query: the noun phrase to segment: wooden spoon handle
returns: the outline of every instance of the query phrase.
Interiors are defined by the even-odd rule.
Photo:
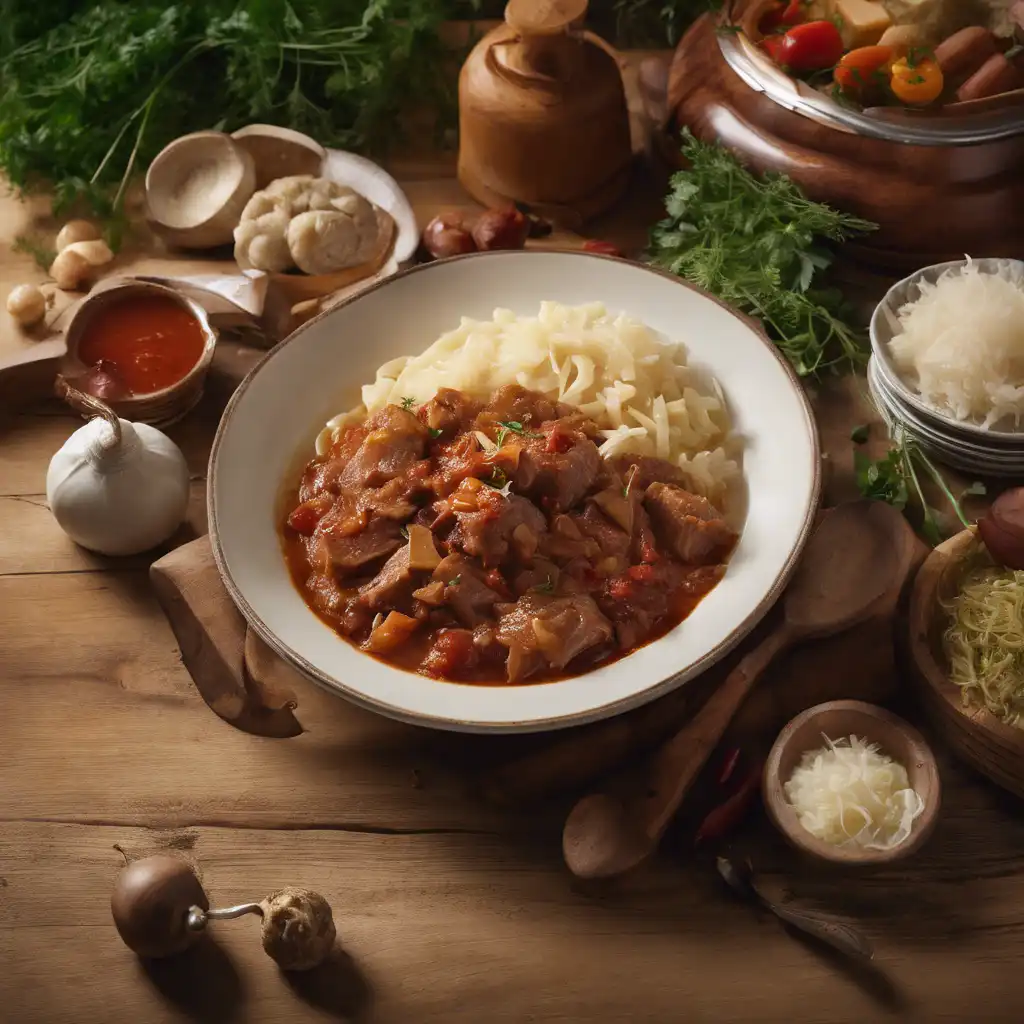
[[[756,682],[776,656],[797,638],[795,632],[784,624],[740,662],[692,720],[680,730],[654,754],[632,811],[638,824],[655,843],[660,839],[702,768]]]
[[[872,946],[860,932],[842,922],[828,916],[808,911],[794,909],[778,905],[765,899],[758,893],[763,905],[784,923],[851,957],[871,960],[873,956]]]

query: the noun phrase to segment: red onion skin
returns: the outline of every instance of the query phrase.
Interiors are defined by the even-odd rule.
[[[423,245],[431,256],[437,259],[474,252],[477,247],[472,235],[464,226],[460,218],[455,215],[441,214],[432,219],[424,229],[422,237]]]
[[[1016,488],[1002,494],[993,504],[987,513],[977,524],[980,537],[994,560],[1012,570],[1024,570],[1024,488]]]
[[[473,227],[473,238],[478,248],[483,251],[523,249],[530,231],[530,225],[526,217],[515,206],[504,209],[489,209],[480,216]]]

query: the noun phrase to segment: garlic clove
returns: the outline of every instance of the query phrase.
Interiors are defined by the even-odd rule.
[[[74,406],[99,416],[75,431],[50,462],[46,483],[47,500],[53,514],[63,531],[79,545],[97,553],[114,556],[137,554],[163,543],[179,528],[187,510],[189,495],[189,469],[183,454],[169,437],[149,425],[121,420],[99,400],[70,386],[59,377],[58,392]]]
[[[105,265],[113,260],[114,254],[106,242],[100,239],[92,239],[74,242],[65,247],[61,252],[72,252],[81,256],[93,267]]]
[[[80,219],[76,219],[68,222],[63,226],[57,236],[55,244],[56,251],[60,253],[71,244],[98,239],[102,236],[96,225],[89,221]]]
[[[82,253],[73,251],[71,247],[58,254],[49,268],[49,274],[60,289],[67,291],[75,291],[80,289],[82,285],[90,283],[94,275],[94,267]]]
[[[21,326],[28,327],[34,326],[44,317],[47,306],[46,298],[37,286],[32,284],[22,284],[14,287],[8,295],[6,302],[7,311]]]

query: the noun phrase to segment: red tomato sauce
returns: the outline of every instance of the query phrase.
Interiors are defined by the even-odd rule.
[[[79,359],[89,367],[104,359],[113,363],[120,378],[133,395],[144,395],[164,389],[182,380],[199,361],[205,348],[206,338],[201,324],[193,314],[171,298],[159,295],[134,295],[110,304],[97,311],[86,328],[77,351]]]

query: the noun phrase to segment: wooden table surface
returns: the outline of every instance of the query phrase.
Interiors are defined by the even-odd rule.
[[[48,459],[80,422],[48,403],[0,420],[0,918],[0,1020],[14,1024],[365,1020],[396,1024],[515,1022],[829,1022],[1019,1022],[1024,948],[1024,830],[1019,807],[942,756],[944,812],[935,838],[914,861],[867,878],[836,877],[807,870],[757,815],[741,839],[770,891],[858,923],[877,947],[873,968],[857,970],[801,942],[724,892],[707,863],[671,845],[645,872],[606,892],[586,892],[573,885],[559,858],[565,804],[503,812],[470,795],[477,755],[517,741],[431,735],[369,714],[306,685],[299,694],[302,736],[281,741],[242,734],[214,716],[198,696],[148,583],[145,559],[118,561],[92,556],[67,541],[50,516],[42,492]],[[322,891],[332,903],[344,952],[313,976],[285,978],[263,954],[252,918],[217,926],[215,939],[176,961],[143,965],[118,941],[109,912],[110,887],[122,862],[116,843],[133,856],[168,849],[195,859],[214,904],[246,902],[288,883]],[[831,467],[829,499],[851,495],[849,428],[866,417],[857,380],[814,389]],[[450,157],[395,165],[420,217],[465,200],[453,178]],[[202,531],[206,459],[220,407],[214,395],[171,433],[190,459],[195,499],[190,523]],[[598,231],[627,245],[639,242],[657,210],[659,186],[640,180],[630,201]],[[0,246],[0,293],[32,272],[26,259]],[[19,227],[19,212],[10,199],[0,218],[5,243]]]

